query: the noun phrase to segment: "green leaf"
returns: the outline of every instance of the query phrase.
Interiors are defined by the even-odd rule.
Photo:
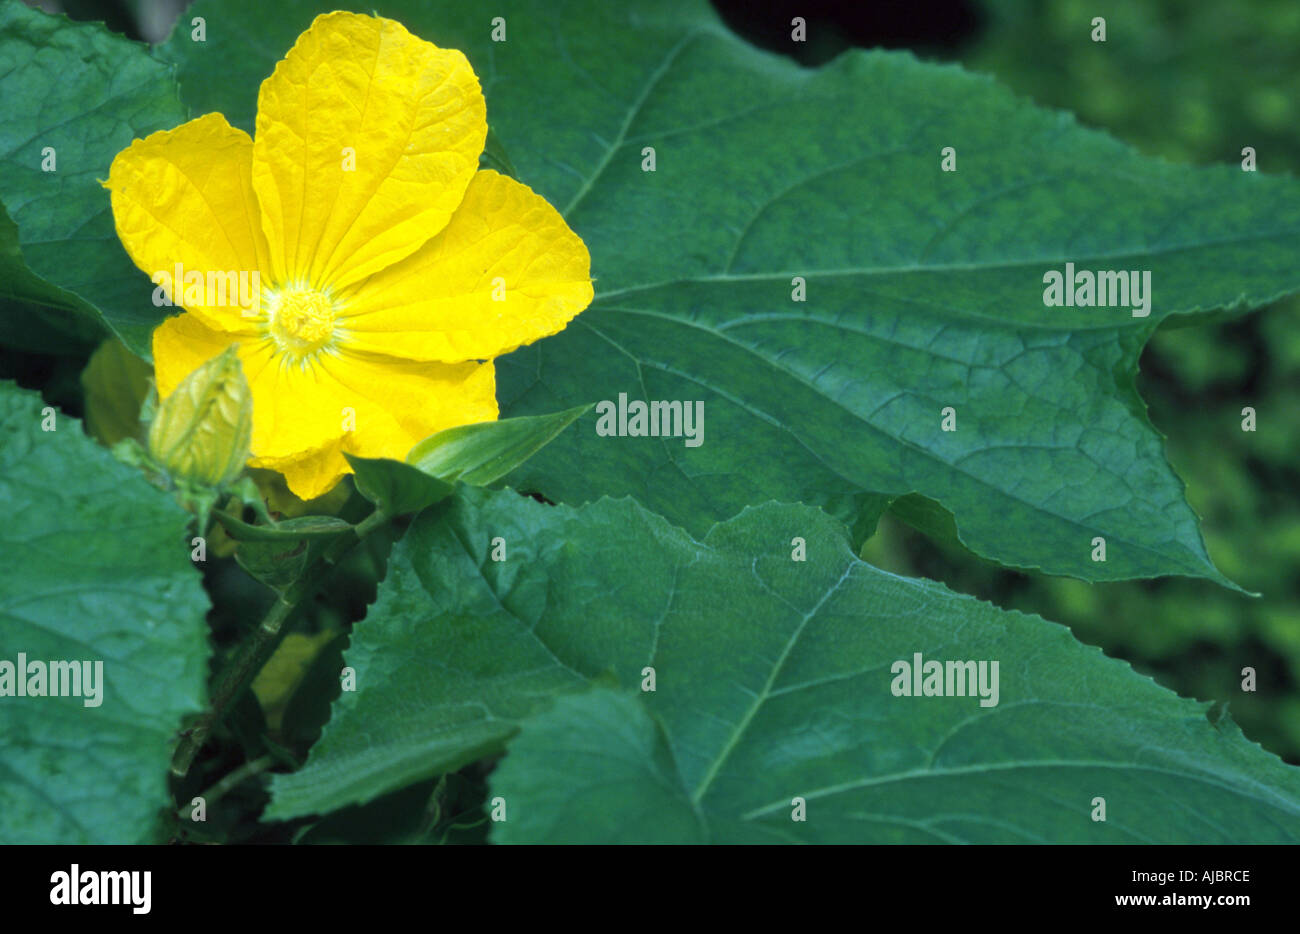
[[[132,263],[116,236],[108,192],[101,187],[115,155],[136,138],[181,123],[186,117],[170,67],[150,57],[146,46],[118,37],[97,24],[80,24],[11,2],[0,5],[0,60],[8,63],[0,76],[0,100],[5,100],[5,119],[0,125],[0,196],[13,223],[0,218],[0,277],[12,297],[59,306],[102,323],[137,353],[148,358],[150,332],[166,315],[151,303],[152,283]],[[42,170],[52,149],[54,171]]]
[[[252,577],[278,592],[283,591],[298,580],[307,564],[311,553],[308,543],[304,539],[272,541],[258,539],[239,541],[234,553],[237,563]]]
[[[606,689],[559,698],[554,707],[530,719],[492,778],[493,793],[506,801],[506,819],[494,826],[493,842],[640,843],[656,842],[707,843],[709,831],[681,781],[674,757],[661,727],[634,696]]]
[[[489,126],[485,142],[484,152],[480,158],[480,167],[494,170],[511,178],[515,177],[515,170],[500,140]]]
[[[0,297],[0,333],[3,346],[20,352],[88,357],[104,337],[103,328],[90,318],[68,313],[66,310]],[[1,293],[11,283],[0,284]],[[0,258],[0,268],[4,268],[4,260]]]
[[[416,512],[447,497],[458,482],[481,486],[494,482],[518,466],[552,440],[591,406],[580,406],[571,410],[542,416],[526,417],[465,425],[438,432],[415,445],[408,454],[407,463],[345,455],[355,471],[355,480],[358,491],[390,516]]]
[[[481,845],[487,842],[487,818],[481,813],[482,795],[486,785],[479,777],[468,778],[453,772],[434,782],[417,783],[365,806],[344,809],[298,831],[293,842],[302,845],[396,845],[429,844]]]
[[[340,518],[329,516],[306,516],[290,518],[277,522],[275,526],[249,524],[234,516],[219,510],[215,514],[233,540],[240,542],[263,542],[284,544],[311,538],[328,538],[349,532],[354,528],[352,524]]]
[[[400,461],[378,458],[365,458],[349,454],[345,455],[355,474],[354,478],[357,490],[386,514],[392,516],[416,512],[449,496],[455,486]]]
[[[407,456],[407,462],[440,479],[484,486],[491,484],[522,464],[590,409],[589,404],[542,416],[528,416],[460,426],[439,432],[416,444]]]
[[[355,670],[356,690],[344,692],[302,771],[274,777],[270,818],[289,818],[363,802],[496,751],[522,728],[492,789],[507,800],[507,839],[761,840],[882,841],[1275,842],[1300,839],[1300,772],[1248,742],[1226,718],[1211,724],[1204,704],[1182,699],[1039,617],[1004,611],[927,581],[895,577],[855,558],[846,529],[816,508],[774,504],[748,509],[698,541],[627,499],[579,507],[548,507],[510,492],[463,488],[443,504],[419,515],[394,550],[378,600],[355,630],[344,663]],[[925,659],[999,662],[998,704],[974,696],[894,697],[894,662]],[[552,698],[600,684],[639,689],[653,667],[656,687],[632,702],[588,698],[548,710]],[[790,821],[790,801],[799,795],[808,801],[808,821]],[[1090,819],[1098,795],[1108,802],[1105,824]],[[800,538],[808,560],[791,560]]]
[[[282,720],[281,733],[287,742],[305,751],[319,738],[321,728],[328,721],[331,703],[340,692],[340,673],[343,667],[342,655],[347,643],[347,636],[338,636],[321,648],[286,703]]]
[[[90,349],[103,337],[103,328],[93,308],[71,293],[58,288],[36,276],[26,265],[20,245],[18,228],[0,202],[0,322],[4,346],[23,351],[51,353]],[[3,197],[3,183],[0,181],[0,197]]]
[[[146,435],[141,419],[142,409],[150,394],[153,372],[150,366],[134,354],[119,340],[112,339],[102,342],[90,357],[80,377],[85,403],[86,432],[108,448],[127,438],[143,441]]]
[[[483,81],[494,132],[511,155],[518,177],[558,206],[592,251],[597,300],[563,332],[499,361],[500,395],[506,415],[527,415],[601,400],[702,400],[708,429],[699,448],[661,437],[599,437],[589,417],[513,475],[513,484],[571,504],[626,493],[697,534],[753,502],[776,498],[826,506],[865,533],[889,499],[915,492],[947,509],[965,546],[1004,564],[1099,581],[1182,573],[1226,582],[1209,560],[1194,516],[1133,385],[1138,356],[1153,329],[1168,316],[1225,307],[1241,311],[1300,288],[1300,182],[1223,167],[1196,169],[1158,162],[1001,89],[987,78],[890,52],[852,52],[815,71],[753,48],[726,30],[703,0],[608,3],[591,0],[501,0],[510,41],[494,44],[481,13],[470,5],[398,1],[377,8],[437,44],[464,49]],[[184,95],[195,110],[220,110],[251,131],[258,85],[314,14],[333,4],[292,3],[271,23],[256,0],[200,3],[191,12],[212,14],[208,43],[193,43],[182,29],[158,53],[179,66]],[[1120,308],[1045,308],[1043,274],[1068,262],[1080,269],[1150,270],[1155,303],[1147,319]],[[942,148],[957,150],[957,172],[941,172]],[[1093,561],[1092,540],[1107,539],[1107,561]],[[795,276],[806,280],[806,302],[791,301]],[[941,431],[942,411],[953,407],[958,430]],[[656,171],[641,170],[646,146],[656,149]]]
[[[22,652],[30,662],[81,661],[102,663],[101,704],[88,707],[82,697],[0,696],[0,843],[147,843],[160,810],[168,807],[168,763],[182,716],[203,708],[208,650],[205,614],[209,604],[191,562],[186,530],[189,518],[172,500],[84,435],[78,421],[46,409],[39,395],[0,382],[0,500],[5,510],[0,546],[0,662],[14,664]]]

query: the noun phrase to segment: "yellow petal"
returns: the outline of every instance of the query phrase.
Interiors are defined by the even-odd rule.
[[[487,132],[485,103],[475,74],[461,51],[442,49],[411,34],[396,21],[337,11],[317,17],[261,87],[255,135],[253,177],[275,266],[285,281],[341,289],[409,255],[446,225],[474,174]]]
[[[300,500],[315,499],[332,490],[345,475],[351,471],[342,455],[342,440],[334,440],[316,452],[284,458],[254,458],[250,463],[256,467],[277,471],[284,476],[287,487]]]
[[[270,341],[254,336],[236,336],[209,328],[193,315],[185,314],[166,321],[153,332],[153,349],[156,382],[160,396],[167,397],[186,375],[236,342],[240,345],[238,355],[253,396],[253,433],[251,450],[254,457],[304,457],[343,436],[338,417],[322,418],[319,413],[325,410],[308,396],[313,388],[308,381],[295,380],[292,386],[284,386],[277,375],[290,368],[275,355]]]
[[[210,328],[193,314],[182,314],[165,321],[154,330],[152,343],[155,381],[159,397],[164,398],[172,394],[182,380],[201,365],[221,353],[234,342],[241,342],[241,364],[247,367],[244,352],[246,343],[254,343],[254,338],[239,336]]]
[[[114,158],[107,184],[118,235],[135,264],[158,282],[157,273],[166,273],[169,285],[180,263],[183,279],[197,273],[204,287],[200,290],[182,288],[184,281],[166,289],[174,301],[201,317],[208,326],[237,333],[248,331],[250,324],[242,313],[237,293],[241,284],[248,298],[254,297],[253,288],[270,275],[268,249],[251,183],[252,141],[246,133],[229,125],[221,114],[214,113],[134,142]]]
[[[349,469],[342,452],[403,460],[414,443],[444,428],[496,419],[498,413],[492,363],[447,364],[410,362],[366,354],[320,353],[305,367],[274,353],[269,340],[241,339],[239,357],[253,395],[252,465],[283,472],[291,491],[304,500],[323,494]],[[190,372],[225,349],[236,338],[208,328],[189,314],[168,320],[155,330],[153,348],[159,394],[167,395]]]
[[[593,300],[589,252],[583,242],[549,203],[524,185],[490,170],[478,172],[446,229],[409,258],[371,277],[342,298],[345,312],[340,324],[348,333],[349,346],[419,360],[455,361],[492,358],[561,330]]]
[[[253,465],[249,474],[272,513],[288,518],[316,515],[337,515],[348,499],[348,490],[336,486],[327,494],[308,500],[303,500],[289,491],[287,484],[282,474],[270,468],[259,468]]]
[[[293,449],[286,453],[267,441],[277,439],[274,418],[284,408],[266,394],[266,383],[255,384],[250,377],[250,388],[253,393],[253,434],[250,464],[284,473],[291,490],[304,499],[326,492],[347,472],[347,465],[341,456],[342,442],[341,432],[331,433],[330,423],[323,432],[312,431],[301,421],[282,421],[279,439]],[[154,330],[152,347],[155,366],[155,379],[160,396],[167,397],[189,373],[221,353],[239,338],[205,327],[194,315],[185,314],[168,320]],[[269,356],[260,340],[245,337],[240,342],[239,357],[247,378],[252,376],[252,367],[259,375],[265,371]],[[278,456],[266,455],[267,449],[278,451]]]
[[[308,455],[259,457],[254,464],[282,471],[290,490],[303,500],[324,494],[350,469],[342,453],[403,460],[415,443],[433,433],[463,424],[495,420],[498,414],[493,363],[421,364],[348,354],[319,357],[308,372],[292,368],[267,373],[262,383],[263,399],[269,394],[278,401],[296,400],[277,408],[276,425],[282,425],[287,418],[343,435]],[[257,383],[254,384],[255,408],[259,397]]]
[[[459,425],[496,420],[498,413],[495,391],[495,375],[493,363],[418,363],[362,354],[347,353],[321,357],[312,368],[331,383],[329,390],[338,406],[355,410],[355,423],[344,436],[344,450],[361,456],[403,459],[415,443],[438,431]]]

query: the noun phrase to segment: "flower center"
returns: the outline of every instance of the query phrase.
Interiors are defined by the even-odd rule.
[[[334,336],[337,305],[327,293],[308,287],[292,286],[269,291],[266,304],[269,333],[281,351],[295,358],[306,357],[326,347]]]

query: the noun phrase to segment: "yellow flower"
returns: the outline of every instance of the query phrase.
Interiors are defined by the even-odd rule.
[[[524,185],[477,165],[487,134],[486,108],[478,81],[464,54],[419,39],[390,19],[339,12],[318,16],[260,88],[254,139],[215,112],[134,143],[115,158],[107,181],[118,234],[131,257],[186,312],[161,324],[153,335],[158,393],[168,396],[188,373],[235,343],[255,404],[250,464],[282,472],[293,493],[306,500],[327,491],[349,470],[342,453],[401,459],[417,441],[441,429],[497,418],[493,358],[561,329],[592,300],[589,251],[554,208]],[[261,288],[256,300],[241,308],[238,297],[240,276]]]

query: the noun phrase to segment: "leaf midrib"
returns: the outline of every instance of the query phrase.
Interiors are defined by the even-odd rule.
[[[641,309],[615,309],[607,307],[603,310],[647,315],[688,327],[699,329],[748,354],[818,394],[830,404],[845,412],[871,430],[945,468],[951,469],[997,494],[1045,516],[1061,521],[1086,532],[1096,531],[1079,520],[1052,512],[1042,506],[1023,499],[964,469],[955,462],[944,461],[933,452],[905,439],[896,437],[830,397],[803,377],[765,356],[755,349],[732,339],[710,327],[668,314]],[[697,384],[733,401],[755,416],[787,433],[829,471],[866,492],[887,495],[904,495],[907,491],[892,493],[867,489],[860,480],[847,476],[830,465],[797,434],[792,426],[786,425],[755,409],[748,403],[704,381],[700,375],[679,374]],[[1155,551],[1149,547],[1112,534],[1112,538],[1158,560],[1168,560],[1171,555]],[[665,369],[661,364],[640,359],[607,336],[601,334],[637,362],[638,366],[647,365]],[[1199,576],[1203,569],[1180,563],[1190,576]],[[1041,569],[1033,565],[1007,565],[1032,569]],[[584,322],[591,330],[597,331],[589,322]]]
[[[922,265],[916,264],[888,267],[846,267],[826,269],[810,269],[757,273],[718,273],[684,277],[628,286],[608,292],[596,292],[593,302],[628,294],[682,285],[737,281],[754,282],[788,280],[795,276],[827,278],[858,276],[868,277],[894,274],[991,271],[1032,266],[1053,266],[1071,262],[1077,265],[1105,260],[1137,260],[1219,246],[1248,244],[1274,239],[1300,235],[1300,225],[1288,228],[1142,250],[1131,249],[1113,253],[1092,253],[1082,256],[1039,257],[989,262]],[[1020,322],[994,318],[1019,327]]]
[[[1300,806],[1290,805],[1278,795],[1278,801],[1271,801],[1236,786],[1217,781],[1206,775],[1145,764],[1083,759],[1019,760],[991,763],[981,763],[944,769],[919,769],[887,774],[812,790],[801,794],[805,799],[823,798],[860,789],[916,779],[950,777],[1009,771],[1021,769],[1056,768],[1104,769],[1147,772],[1170,776],[1211,786],[1228,792],[1233,795],[1291,815],[1300,815]],[[788,803],[783,799],[747,811],[738,816],[743,820],[752,820],[787,807]]]

